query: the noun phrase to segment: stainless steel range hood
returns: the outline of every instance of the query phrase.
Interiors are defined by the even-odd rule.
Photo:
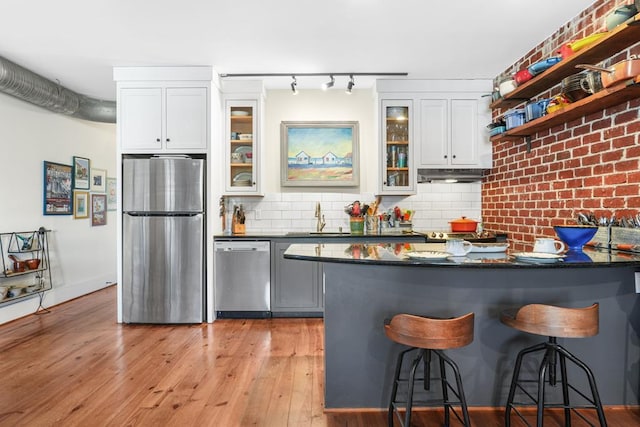
[[[482,181],[484,169],[417,169],[417,177],[418,183],[422,183],[436,181],[472,182],[478,181]]]

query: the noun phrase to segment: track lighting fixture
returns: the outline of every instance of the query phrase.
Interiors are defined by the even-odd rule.
[[[330,81],[325,83],[322,85],[322,89],[326,91],[327,90],[333,86],[335,82],[334,76],[332,75],[330,75]]]
[[[349,72],[335,72],[313,73],[307,73],[303,72],[297,73],[254,73],[232,74],[221,74],[220,78],[247,78],[245,77],[258,78],[285,77],[293,78],[290,84],[291,89],[294,95],[298,94],[297,83],[297,77],[316,77],[329,76],[331,80],[321,85],[322,90],[327,90],[334,86],[335,82],[335,76],[348,76],[349,80],[345,90],[347,94],[351,94],[354,86],[355,86],[354,76],[392,76],[405,77],[409,74],[405,72]]]
[[[353,86],[355,85],[354,80],[354,79],[353,75],[349,75],[350,79],[347,85],[346,93],[349,94],[353,93],[352,92]]]

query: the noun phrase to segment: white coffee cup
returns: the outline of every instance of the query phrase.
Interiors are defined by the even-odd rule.
[[[450,253],[454,256],[464,256],[470,252],[472,248],[472,244],[469,242],[462,239],[447,239],[445,244],[446,252]]]
[[[550,238],[536,238],[534,245],[534,252],[557,254],[564,251],[567,248],[564,242]]]

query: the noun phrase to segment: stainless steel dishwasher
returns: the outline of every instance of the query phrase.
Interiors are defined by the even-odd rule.
[[[270,241],[214,241],[215,297],[216,317],[221,318],[262,318],[271,316],[270,307]]]

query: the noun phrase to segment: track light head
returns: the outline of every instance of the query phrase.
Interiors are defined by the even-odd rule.
[[[349,94],[353,93],[352,92],[353,86],[355,85],[354,80],[354,79],[353,75],[350,75],[350,79],[347,85],[346,93]]]
[[[297,81],[295,76],[292,76],[293,81],[292,81],[291,85],[291,89],[293,93],[293,95],[297,95],[298,94],[297,85]]]
[[[333,86],[335,82],[334,76],[332,75],[330,75],[330,81],[323,84],[322,87],[323,90],[327,90]]]

